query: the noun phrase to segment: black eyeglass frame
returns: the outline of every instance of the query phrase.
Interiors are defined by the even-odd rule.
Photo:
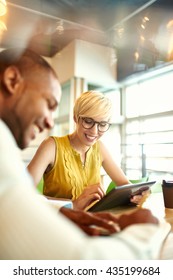
[[[85,117],[80,117],[82,121],[82,124],[83,128],[88,129],[90,129],[94,127],[96,123],[97,125],[98,131],[103,133],[107,131],[108,131],[109,127],[110,129],[111,123],[106,122],[102,121],[103,122],[98,122],[91,118]],[[84,122],[86,119],[90,120],[92,124],[91,127],[86,127],[84,126]],[[103,124],[104,126],[104,124],[108,125],[108,126],[106,130],[100,130],[99,127]]]

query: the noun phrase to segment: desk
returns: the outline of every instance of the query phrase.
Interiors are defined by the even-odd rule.
[[[143,203],[138,207],[150,209],[152,211],[153,215],[157,217],[160,221],[166,220],[171,226],[171,231],[165,241],[161,252],[160,259],[164,260],[173,259],[173,209],[169,209],[164,207],[163,195],[161,191],[160,193],[153,193],[148,196]],[[136,207],[130,207],[132,208],[126,207],[122,207],[124,208],[115,208],[110,210],[110,212],[117,214],[127,213],[136,210]]]
[[[163,196],[162,192],[158,193],[154,193],[149,196],[142,205],[142,206],[140,207],[149,209],[152,211],[153,215],[157,217],[160,220],[165,220],[171,224],[171,230],[173,233],[173,209],[165,208],[164,203]]]
[[[164,207],[163,195],[161,191],[160,193],[153,193],[148,196],[139,207],[146,208],[151,210],[154,216],[155,216],[161,221],[166,220],[171,226],[171,231],[165,241],[163,245],[159,259],[165,260],[172,259],[173,259],[173,209],[169,209]],[[130,206],[125,206],[121,207],[117,207],[113,209],[107,210],[105,211],[108,212],[108,211],[117,215],[124,213],[128,213],[136,210],[136,206],[134,207]]]
[[[154,215],[160,220],[166,220],[171,226],[171,231],[166,239],[162,249],[160,258],[164,260],[165,259],[173,259],[173,209],[165,208],[164,203],[163,196],[162,192],[158,193],[154,193],[150,195],[142,205],[143,208],[146,208],[151,210],[153,214]]]

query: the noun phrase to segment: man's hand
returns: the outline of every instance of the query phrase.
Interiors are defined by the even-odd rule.
[[[158,224],[158,219],[152,215],[151,211],[147,209],[140,209],[128,214],[123,214],[119,217],[118,222],[119,226],[121,230],[125,228],[130,225],[134,224],[143,223],[147,223]]]
[[[93,213],[87,212],[80,210],[75,210],[63,207],[59,211],[83,230],[83,231],[89,235],[95,236],[102,235],[109,235],[118,232],[122,230],[128,226],[135,224],[141,224],[145,223],[154,224],[158,224],[158,219],[152,215],[151,211],[147,209],[139,209],[128,214],[123,214],[119,216],[117,216],[108,212],[95,212]]]
[[[87,212],[80,210],[73,210],[68,208],[62,207],[60,210],[61,214],[62,213],[68,218],[72,221],[78,226],[86,233],[89,235],[97,236],[100,235],[108,235],[114,233],[118,231],[117,227],[117,223],[116,225],[118,219],[113,214],[104,212],[92,213]]]

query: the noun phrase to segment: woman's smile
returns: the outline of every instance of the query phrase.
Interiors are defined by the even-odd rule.
[[[85,135],[85,136],[89,142],[93,142],[96,141],[98,136],[93,136],[86,134]]]

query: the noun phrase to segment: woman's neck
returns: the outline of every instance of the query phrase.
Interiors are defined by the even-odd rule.
[[[81,154],[85,154],[89,149],[90,147],[87,146],[82,144],[77,135],[74,131],[73,133],[68,136],[70,143],[70,144],[74,150],[75,150],[79,153]]]

